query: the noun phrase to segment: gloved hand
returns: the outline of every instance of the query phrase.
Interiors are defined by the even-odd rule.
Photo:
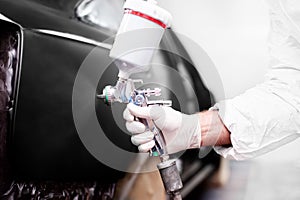
[[[192,148],[200,148],[201,139],[201,135],[200,122],[199,114],[187,115],[182,113],[175,110],[170,107],[161,106],[139,107],[131,103],[130,102],[124,112],[123,116],[126,121],[126,126],[127,130],[133,134],[131,140],[134,145],[137,145],[140,152],[148,152],[155,144],[153,139],[154,135],[151,131],[147,130],[147,127],[142,123],[134,120],[135,117],[148,119],[152,119],[155,125],[162,131],[167,147],[168,153],[175,153],[184,150]]]

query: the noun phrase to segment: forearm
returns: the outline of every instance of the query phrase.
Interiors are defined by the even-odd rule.
[[[201,129],[201,146],[220,146],[231,145],[230,134],[229,130],[226,127],[222,121],[218,114],[218,111],[212,110],[208,110],[210,111],[204,111],[199,113]]]

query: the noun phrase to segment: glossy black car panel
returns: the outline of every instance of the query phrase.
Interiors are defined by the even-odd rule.
[[[11,137],[11,152],[15,177],[22,179],[64,179],[73,180],[89,179],[114,182],[124,174],[104,165],[87,152],[79,138],[74,125],[72,113],[72,93],[74,81],[79,67],[87,55],[96,45],[86,43],[73,39],[69,39],[49,34],[44,34],[37,30],[44,29],[76,34],[94,40],[101,41],[107,39],[111,33],[83,24],[76,19],[69,17],[70,13],[66,12],[66,8],[46,1],[42,2],[26,1],[0,1],[0,12],[22,26],[23,38],[23,57],[19,93],[14,125],[14,130],[9,133]],[[102,48],[103,59],[108,59],[109,48]],[[116,68],[112,67],[112,74],[116,74]],[[73,4],[69,2],[70,10],[74,9]],[[112,75],[111,83],[115,82]],[[120,129],[113,132],[119,133]],[[50,6],[50,4],[58,7]]]
[[[30,31],[24,31],[24,50],[22,66],[22,75],[20,81],[20,85],[15,125],[15,131],[13,139],[15,165],[19,175],[27,175],[32,178],[73,178],[75,173],[79,175],[75,178],[99,178],[103,179],[106,175],[110,176],[111,171],[103,172],[94,174],[91,169],[108,169],[90,155],[83,146],[76,132],[73,120],[72,111],[72,94],[74,82],[78,69],[86,56],[94,47],[90,45],[74,41]],[[108,49],[102,49],[104,55],[108,55]]]
[[[62,0],[58,1],[44,0],[20,0],[16,1],[6,0],[0,0],[0,13],[6,16],[22,26],[19,43],[23,48],[20,53],[23,59],[19,66],[21,73],[19,81],[15,85],[19,85],[18,93],[14,110],[16,120],[11,120],[13,127],[8,134],[11,138],[11,158],[14,168],[13,174],[16,179],[63,180],[98,180],[113,183],[125,174],[113,169],[98,161],[89,153],[81,142],[74,124],[72,112],[72,95],[75,78],[82,63],[88,54],[99,44],[113,35],[111,31],[101,27],[85,24],[76,18],[74,11],[79,0]],[[203,84],[197,71],[191,62],[188,55],[183,46],[172,31],[168,30],[161,44],[166,51],[159,51],[161,63],[172,67],[180,73],[179,62],[185,69],[198,97],[192,101],[198,101],[199,108],[195,107],[192,112],[208,108],[211,104],[210,94]],[[129,135],[123,133],[112,117],[111,109],[95,98],[97,115],[99,122],[112,142],[120,147],[129,151],[136,151],[136,147],[131,144]],[[186,89],[182,82],[169,74],[164,74],[161,78],[169,80],[168,84],[179,88],[181,97],[177,97],[171,93],[169,97],[173,100],[175,108],[185,110],[184,105],[179,105],[177,99],[186,97]],[[117,69],[112,63],[100,81],[97,87],[99,93],[106,84],[114,84],[117,78]],[[108,47],[99,45],[99,62],[110,60]],[[88,42],[79,39],[64,37],[56,33],[67,33],[83,37],[92,41]],[[179,48],[183,54],[183,58],[170,52],[177,52]],[[193,160],[196,154],[185,155],[185,158]],[[124,105],[118,107],[120,113],[124,110]],[[157,77],[150,77],[154,83]]]

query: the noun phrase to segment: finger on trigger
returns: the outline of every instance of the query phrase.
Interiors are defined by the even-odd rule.
[[[129,132],[133,134],[139,134],[145,132],[146,128],[144,124],[140,122],[136,121],[128,122],[127,120],[126,125],[126,127]]]
[[[127,104],[127,108],[131,114],[137,117],[142,118],[149,118],[147,119],[151,118],[150,112],[150,108],[148,107],[140,107],[135,105],[131,103],[129,104]]]

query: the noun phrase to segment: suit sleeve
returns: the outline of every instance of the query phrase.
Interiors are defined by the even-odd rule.
[[[273,150],[300,137],[300,34],[299,30],[300,22],[296,20],[300,18],[300,1],[286,0],[270,0],[270,10],[271,28],[269,36],[270,64],[270,68],[265,77],[264,82],[248,90],[244,93],[234,98],[219,102],[212,109],[219,110],[219,115],[225,125],[231,133],[231,138],[232,146],[228,148],[222,147],[215,147],[216,152],[227,158],[241,160],[252,158]],[[294,3],[299,4],[295,7]]]

